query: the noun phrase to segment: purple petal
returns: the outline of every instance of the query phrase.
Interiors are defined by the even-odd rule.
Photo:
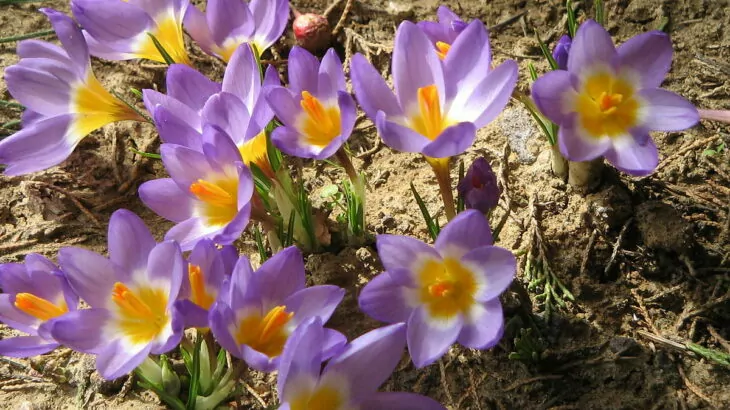
[[[304,141],[304,136],[295,129],[285,126],[275,128],[271,135],[271,139],[274,146],[286,154],[297,157],[304,158],[313,158],[317,157],[320,151],[315,147],[309,144]]]
[[[473,91],[465,99],[461,99],[459,94],[449,110],[449,116],[455,120],[472,121],[477,129],[486,125],[492,121],[503,111],[510,99],[518,78],[518,66],[512,59],[503,63],[493,70],[479,83],[474,85]],[[455,110],[458,101],[464,101],[463,110]]]
[[[392,121],[387,121],[385,112],[378,111],[376,117],[376,123],[377,129],[384,143],[397,151],[419,153],[431,142],[428,138],[410,128],[404,126]]]
[[[611,65],[614,60],[617,53],[610,35],[601,25],[592,20],[586,20],[578,29],[572,44],[570,53],[568,59],[568,71],[577,73],[586,68],[600,64]]]
[[[330,48],[325,54],[319,67],[318,82],[318,87],[316,97],[324,101],[330,100],[336,98],[338,91],[346,91],[345,81],[342,64],[334,49]]]
[[[576,116],[572,114],[567,121],[560,124],[558,140],[560,151],[567,160],[577,162],[589,161],[597,158],[605,154],[611,148],[611,140],[607,137],[594,137],[589,135],[578,126]]]
[[[160,148],[163,164],[173,180],[177,183],[181,190],[188,191],[191,184],[199,179],[204,178],[213,172],[209,163],[204,154],[186,147],[172,144],[163,144]]]
[[[277,389],[281,398],[287,397],[288,386],[291,381],[295,381],[301,377],[307,377],[315,380],[319,377],[322,361],[324,360],[321,353],[325,338],[324,331],[321,320],[315,317],[303,323],[294,330],[287,340],[280,358],[278,372]]]
[[[68,82],[60,79],[64,78],[69,79],[70,73],[60,75],[65,70],[60,62],[48,59],[21,60],[26,63],[8,67],[4,72],[5,81],[10,94],[23,105],[40,114],[51,116],[66,114],[71,110],[71,90]],[[45,63],[39,68],[35,62]]]
[[[378,72],[366,59],[363,55],[357,53],[352,57],[350,68],[353,89],[357,99],[364,112],[374,121],[379,111],[383,111],[386,116],[394,116],[398,117],[403,116],[403,112],[395,96],[382,77]]]
[[[443,62],[444,66],[444,74],[447,86],[446,100],[451,101],[462,90],[470,88],[468,84],[477,84],[491,71],[491,50],[487,31],[483,23],[478,20],[473,20],[451,46]],[[517,68],[515,63],[515,83]]]
[[[242,345],[240,348],[242,359],[253,369],[258,371],[267,373],[275,371],[280,361],[280,356],[270,357],[254,349],[247,345]]]
[[[70,17],[65,14],[49,8],[38,9],[45,14],[49,19],[71,62],[77,65],[77,71],[79,75],[85,75],[90,63],[89,51],[80,28]]]
[[[392,72],[396,93],[400,106],[407,112],[417,105],[417,94],[419,88],[434,85],[441,92],[445,89],[442,64],[431,43],[424,33],[413,23],[405,21],[400,24],[396,33],[395,44],[392,59]],[[445,97],[440,92],[440,98]]]
[[[410,271],[422,264],[424,259],[440,259],[439,253],[431,246],[417,239],[405,236],[385,234],[381,234],[376,236],[376,245],[381,262],[387,271],[393,271],[402,269]]]
[[[109,257],[111,261],[129,273],[133,273],[137,272],[142,273],[147,269],[147,259],[150,252],[156,245],[156,241],[145,224],[139,216],[125,209],[120,209],[113,213],[110,219],[108,229],[108,237]]]
[[[111,312],[105,309],[99,308],[94,308],[90,309],[82,309],[70,312],[54,320],[50,330],[51,336],[60,343],[80,352],[89,353],[98,353],[105,345],[109,343],[108,334],[103,330],[111,318]]]
[[[268,48],[278,39],[282,36],[287,24],[289,15],[289,1],[285,0],[252,0],[249,4],[249,8],[253,15],[253,19],[256,23],[255,38],[256,43],[264,49],[257,51],[262,54]]]
[[[384,272],[371,279],[362,290],[358,299],[358,305],[363,312],[379,321],[390,323],[406,322],[412,312],[405,299],[404,288],[394,281],[388,272]]]
[[[235,316],[230,307],[225,304],[220,302],[217,302],[211,307],[209,317],[209,325],[214,336],[219,345],[236,357],[241,358],[240,347],[233,337],[230,330],[235,320]]]
[[[35,58],[47,58],[70,64],[70,59],[66,51],[59,46],[45,41],[39,40],[31,39],[29,40],[24,40],[19,42],[17,46],[16,53],[20,59]]]
[[[481,247],[491,245],[493,241],[489,224],[486,218],[481,212],[474,210],[467,210],[460,213],[441,230],[435,242],[434,246],[443,257],[451,257],[459,260],[463,255],[472,250]]]
[[[319,65],[318,59],[306,50],[298,46],[294,46],[289,54],[288,62],[289,66],[288,71],[290,88],[294,93],[299,94],[303,91],[308,90],[312,92],[317,89]]]
[[[207,5],[206,9],[208,26],[211,30],[213,40],[216,44],[221,45],[226,41],[228,37],[233,37],[237,35],[248,36],[253,35],[254,25],[254,20],[248,6],[245,2],[237,0],[210,0]]]
[[[35,335],[39,320],[31,316],[26,314],[15,307],[15,294],[2,293],[0,296],[0,321],[13,328],[28,334]]]
[[[504,330],[504,321],[502,307],[499,299],[495,299],[482,304],[475,304],[464,321],[464,325],[458,337],[457,341],[461,344],[466,347],[477,349],[487,349],[496,345],[502,337]]]
[[[167,232],[165,236],[165,240],[173,240],[178,242],[183,251],[190,251],[200,239],[213,239],[220,230],[220,229],[206,225],[205,221],[199,217],[192,216],[191,218],[181,222],[176,225]],[[223,244],[229,244],[233,241],[228,242]]]
[[[154,115],[160,106],[165,107],[171,114],[176,116],[181,120],[192,128],[198,131],[202,130],[201,118],[197,111],[178,100],[174,98],[151,89],[143,89],[143,101],[146,108]]]
[[[185,29],[194,41],[208,54],[213,54],[212,50],[214,43],[212,39],[212,35],[208,26],[204,13],[203,13],[193,5],[189,6],[186,11],[183,22]]]
[[[345,290],[339,287],[332,285],[320,285],[306,288],[298,291],[287,298],[284,302],[287,310],[294,313],[292,320],[292,324],[300,323],[312,317],[320,317],[325,324],[334,312],[344,296]]]
[[[398,392],[377,392],[359,404],[361,410],[446,410],[445,406],[430,398],[416,393]]]
[[[201,110],[209,97],[221,91],[221,85],[214,82],[198,71],[184,64],[171,64],[166,73],[167,94],[171,97],[176,99],[188,106],[197,111]]]
[[[454,13],[451,9],[444,5],[440,5],[437,10],[437,16],[440,23],[446,26],[449,26],[456,21],[460,21],[459,16]]]
[[[153,354],[163,354],[168,352],[175,348],[179,345],[182,338],[185,327],[185,318],[183,314],[179,309],[176,301],[173,306],[167,311],[170,312],[171,318],[169,329],[164,329],[162,334],[158,335],[157,339],[152,343],[150,352]]]
[[[479,301],[483,302],[498,298],[501,293],[508,289],[514,278],[516,271],[516,260],[514,254],[508,250],[500,247],[492,246],[483,246],[472,250],[464,255],[461,261],[471,267],[475,272],[486,280],[484,289],[481,289],[474,297]]]
[[[440,322],[428,317],[428,315],[424,308],[416,308],[410,318],[407,325],[407,333],[408,349],[413,362],[417,368],[421,368],[431,364],[444,355],[455,341],[461,331],[463,322],[459,315],[446,323]]]
[[[64,247],[59,250],[58,260],[61,268],[65,274],[72,289],[90,306],[102,308],[107,306],[114,283],[118,281],[124,281],[126,277],[118,277],[122,272],[115,270],[111,261],[94,252],[82,248],[72,247]]]
[[[203,117],[206,123],[217,127],[226,133],[228,138],[232,140],[234,144],[239,145],[244,142],[245,132],[248,128],[250,119],[248,109],[242,100],[235,95],[226,92],[222,92],[213,96],[208,100],[203,109]]]
[[[350,396],[356,399],[361,399],[372,395],[389,377],[399,362],[403,354],[406,332],[405,325],[401,323],[375,329],[357,338],[347,345],[342,353],[330,360],[323,372],[323,377],[332,372],[348,379],[350,386]]]
[[[470,148],[476,137],[476,129],[475,124],[468,122],[461,122],[461,123],[448,127],[434,140],[426,145],[422,150],[422,154],[432,158],[446,158],[460,154]]]
[[[97,356],[96,366],[101,376],[108,380],[112,380],[118,378],[131,372],[144,361],[149,354],[151,349],[150,345],[140,344],[130,346],[126,346],[120,339],[106,346]]]
[[[192,327],[201,328],[210,327],[209,318],[209,311],[192,302],[191,300],[186,299],[176,301],[176,307],[180,312],[184,319],[185,327],[192,328]]]
[[[322,352],[322,356],[323,360],[328,360],[333,357],[340,354],[347,343],[347,337],[341,333],[335,330],[326,328],[324,330],[324,341],[321,343],[320,348]]]
[[[240,309],[245,305],[260,301],[258,287],[254,280],[254,272],[248,258],[244,256],[240,256],[234,267],[231,277],[231,281],[229,289],[230,295],[223,295],[230,306],[236,310]]]
[[[255,57],[249,43],[243,43],[237,47],[227,65],[223,79],[222,91],[235,95],[244,103],[248,111],[253,110],[255,104],[260,92],[261,84],[259,68]]]
[[[556,124],[561,125],[565,122],[566,112],[564,101],[566,93],[574,93],[572,85],[572,75],[569,71],[555,70],[544,74],[533,83],[532,88],[532,98],[541,113]]]
[[[670,37],[665,33],[655,30],[634,36],[617,48],[618,57],[620,61],[620,70],[629,69],[632,73],[641,76],[642,88],[655,88],[660,86],[667,74],[671,66],[673,49]]]
[[[252,109],[250,122],[245,134],[245,140],[250,140],[261,132],[267,126],[274,116],[274,112],[261,92],[255,96],[256,100]],[[266,71],[263,86],[267,87],[280,85],[280,81],[276,70],[273,66],[269,66]]]
[[[296,246],[291,246],[280,251],[264,262],[256,272],[257,280],[261,289],[261,297],[264,306],[275,306],[280,304],[288,297],[296,292],[305,288],[305,270],[303,258],[301,251]]]
[[[101,2],[97,0],[71,0],[71,9],[76,20],[89,34],[101,42],[133,41],[135,36],[153,27],[155,23],[143,9],[132,3],[113,1],[108,0]]]
[[[1,340],[0,341],[0,355],[5,356],[19,358],[23,358],[35,356],[50,352],[61,345],[52,341],[49,341],[39,336],[18,336],[16,337],[7,337]]]
[[[69,157],[81,139],[67,133],[74,118],[70,115],[62,115],[41,120],[33,123],[29,126],[0,141],[0,163],[7,165],[4,174],[9,175],[21,175],[46,169],[59,164]]]
[[[173,241],[165,241],[155,246],[149,253],[149,259],[146,268],[146,274],[147,280],[153,283],[162,283],[167,289],[168,293],[168,299],[167,310],[170,310],[179,293],[184,274],[187,270],[187,266],[184,262],[179,245]]]
[[[171,177],[144,182],[139,188],[139,197],[145,205],[157,214],[168,220],[178,223],[190,218],[194,212],[193,199],[176,184]]]
[[[613,147],[605,152],[605,158],[615,167],[621,171],[634,176],[645,176],[651,174],[656,168],[658,164],[658,150],[653,140],[645,135],[624,137],[620,142],[614,142]],[[647,139],[644,144],[638,143],[637,139]]]
[[[683,97],[669,91],[657,88],[645,89],[640,92],[641,97],[645,103],[644,111],[645,115],[642,126],[649,130],[666,131],[680,131],[691,127],[697,124],[700,118],[696,107]]]
[[[290,127],[294,127],[297,123],[298,116],[303,111],[297,99],[298,97],[293,95],[292,91],[280,86],[273,86],[264,88],[264,95],[272,110],[283,124]]]

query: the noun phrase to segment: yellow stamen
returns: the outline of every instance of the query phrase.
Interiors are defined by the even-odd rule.
[[[183,37],[182,22],[168,12],[155,18],[156,28],[150,32],[159,42],[175,63],[191,65],[190,61],[187,54]],[[137,57],[165,63],[165,60],[150,37],[145,33],[145,37],[142,41],[136,53]]]
[[[438,55],[441,60],[445,59],[447,54],[450,50],[451,46],[450,44],[443,42],[439,41],[436,43],[437,53]]]
[[[146,287],[139,287],[134,292],[121,282],[116,282],[113,287],[111,297],[118,310],[117,324],[121,332],[125,336],[133,343],[148,343],[157,337],[163,330],[170,320],[167,310],[167,297],[163,290]]]
[[[420,299],[426,305],[431,316],[441,318],[448,319],[459,313],[467,313],[475,302],[474,296],[478,287],[475,275],[470,269],[454,258],[446,258],[442,261],[432,260],[425,263],[419,273]]]
[[[576,102],[576,108],[580,125],[586,130],[589,135],[595,138],[612,137],[618,137],[626,135],[630,129],[638,125],[639,107],[639,102],[635,97],[635,88],[632,83],[609,72],[598,72],[587,77],[579,90]]]
[[[336,137],[340,135],[341,131],[341,118],[338,106],[324,107],[321,102],[307,91],[303,91],[300,104],[304,112],[301,126],[300,127],[302,133],[306,136],[308,144],[322,148],[326,146]]]
[[[441,132],[449,126],[453,124],[453,121],[449,121],[442,113],[438,90],[436,85],[429,85],[418,89],[417,95],[418,103],[418,113],[411,118],[411,127],[417,132],[432,140],[436,139]]]
[[[64,301],[61,306],[56,305],[49,301],[29,293],[18,293],[15,297],[14,306],[23,312],[40,320],[45,321],[60,316],[69,311]]]
[[[288,337],[288,333],[285,327],[293,316],[293,312],[287,312],[285,306],[277,306],[273,308],[262,317],[258,315],[251,315],[243,319],[240,324],[236,337],[237,344],[245,344],[258,351],[270,357],[274,357],[280,355]]]
[[[207,292],[205,284],[205,277],[199,266],[190,264],[188,266],[188,275],[191,286],[191,295],[190,300],[197,305],[207,310],[212,305],[215,300],[216,299]]]
[[[267,176],[272,179],[275,177],[272,167],[269,160],[267,148],[267,140],[265,132],[264,130],[253,138],[243,143],[239,148],[243,161],[248,167],[253,163]]]
[[[224,207],[234,205],[236,204],[236,199],[228,192],[217,184],[200,179],[192,184],[191,183],[189,191],[202,201],[212,205]]]
[[[189,191],[201,201],[196,206],[196,213],[205,219],[207,224],[211,226],[222,226],[228,224],[236,215],[238,211],[238,177],[231,178],[222,178],[215,180],[207,180],[199,179],[190,185]]]
[[[341,392],[334,388],[329,386],[319,386],[313,391],[306,391],[300,394],[290,401],[289,405],[291,410],[330,410],[341,409],[345,401]]]

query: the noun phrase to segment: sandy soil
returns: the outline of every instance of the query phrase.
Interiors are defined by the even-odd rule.
[[[496,121],[480,131],[476,145],[460,158],[468,164],[481,154],[491,161],[507,194],[493,217],[497,222],[510,210],[498,245],[542,257],[576,299],[546,315],[544,302],[537,297],[545,286],[529,289],[525,255],[520,258],[519,280],[503,298],[508,332],[499,346],[483,353],[455,346],[440,363],[418,371],[405,360],[384,389],[414,391],[431,396],[453,409],[683,409],[730,408],[730,372],[719,365],[645,337],[649,333],[682,343],[694,343],[720,351],[729,350],[730,326],[730,177],[729,154],[703,155],[704,149],[730,142],[729,128],[708,122],[682,133],[654,133],[662,158],[657,174],[643,179],[630,178],[610,170],[598,192],[584,198],[549,173],[549,147],[522,106],[513,102]],[[24,177],[0,177],[0,262],[17,261],[31,251],[53,258],[61,246],[78,245],[105,252],[107,219],[117,208],[128,208],[140,214],[160,238],[171,225],[143,207],[135,193],[140,182],[164,175],[161,164],[134,156],[127,147],[157,148],[155,131],[148,125],[118,124],[88,136],[68,161],[54,169]],[[730,108],[730,11],[727,0],[607,0],[608,28],[619,42],[667,22],[676,51],[673,68],[664,85],[704,108]],[[30,360],[0,360],[0,408],[159,408],[159,401],[126,379],[106,383],[93,370],[93,359],[62,350]],[[419,157],[376,147],[378,136],[369,120],[362,120],[350,142],[354,152],[365,152],[354,164],[366,171],[371,185],[367,215],[370,231],[412,235],[427,240],[427,232],[407,184],[412,180],[433,213],[439,210],[439,194],[428,165]],[[541,71],[547,68],[531,35],[536,28],[551,43],[563,32],[564,1],[462,0],[445,2],[464,18],[479,18],[491,27],[494,60],[517,59],[521,69],[520,91],[528,92],[527,64],[532,61]],[[439,2],[431,1],[357,1],[336,44],[344,59],[354,52],[365,53],[387,73],[395,28],[401,20],[431,19]],[[372,244],[358,248],[334,245],[330,252],[306,256],[311,283],[332,283],[349,289],[344,303],[329,324],[353,337],[378,325],[355,309],[359,288],[382,269]],[[127,87],[164,89],[164,66],[96,61],[93,68],[104,84],[132,98]],[[36,11],[38,4],[0,5],[0,37],[49,29],[46,19]],[[231,404],[241,408],[260,408],[275,401],[273,377],[252,372],[241,377],[246,386]],[[521,328],[529,328],[543,350],[539,361],[528,362],[509,359]],[[313,199],[321,188],[345,176],[323,163],[304,165]],[[223,66],[193,49],[195,64],[213,79],[221,78]],[[0,44],[0,66],[6,67],[17,61],[14,43]],[[325,10],[326,0],[293,1],[301,11]],[[0,107],[0,124],[17,118],[19,111]],[[254,254],[252,237],[246,236],[238,243],[243,252]],[[290,34],[275,47],[284,57],[292,43]],[[43,4],[67,11],[67,2],[53,0]],[[9,99],[4,83],[0,82],[0,98]],[[0,325],[0,335],[8,337],[14,332]],[[339,17],[340,7],[329,17],[333,24]]]

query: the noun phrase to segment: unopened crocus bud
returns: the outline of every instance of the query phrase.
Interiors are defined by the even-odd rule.
[[[489,163],[485,158],[481,157],[475,160],[469,168],[465,176],[459,183],[457,187],[460,196],[464,201],[465,207],[469,209],[476,209],[483,213],[487,213],[497,206],[501,192],[498,186],[496,176]]]
[[[153,385],[158,386],[162,386],[162,370],[159,364],[152,359],[148,355],[144,360],[136,369],[137,373],[146,381]]]
[[[180,392],[181,387],[181,383],[179,378],[177,374],[171,369],[171,365],[168,358],[163,354],[160,359],[162,370],[162,386],[165,392],[171,395],[176,397]]]
[[[568,57],[572,43],[571,37],[567,35],[563,35],[558,41],[552,53],[553,58],[555,59],[558,65],[558,69],[563,70],[567,70]]]
[[[296,16],[293,23],[293,29],[295,36],[298,45],[313,53],[318,51],[323,50],[329,46],[331,39],[331,31],[328,20],[324,16],[313,13],[300,14],[295,12]]]

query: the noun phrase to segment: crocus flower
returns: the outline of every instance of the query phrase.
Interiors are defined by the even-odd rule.
[[[189,0],[130,0],[126,1],[112,0],[71,0],[71,9],[74,16],[83,28],[92,55],[109,60],[124,60],[142,58],[165,63],[165,59],[154,43],[150,35],[154,36],[173,61],[177,63],[190,64],[184,43],[182,25],[185,14],[190,5]]]
[[[353,86],[357,98],[364,111],[376,124],[378,131],[386,144],[398,151],[421,153],[431,158],[447,158],[464,152],[474,141],[477,129],[482,127],[494,119],[507,104],[517,80],[517,65],[513,60],[506,61],[494,69],[490,69],[491,57],[487,31],[481,21],[475,20],[468,25],[455,41],[445,59],[441,62],[428,37],[413,22],[402,22],[397,31],[392,65],[395,95],[389,88],[376,69],[368,63],[364,56],[357,54],[352,59],[351,71]]]
[[[313,318],[300,326],[286,343],[279,368],[277,387],[281,405],[279,410],[293,410],[316,409],[339,410],[357,409],[366,410],[445,410],[445,407],[432,399],[418,394],[402,392],[378,392],[377,390],[388,378],[395,369],[401,358],[406,338],[406,330],[404,324],[396,324],[373,330],[352,341],[321,370],[321,363],[328,358],[321,353],[321,347],[326,341],[326,331],[318,318]]]
[[[139,187],[140,198],[147,206],[159,215],[178,224],[167,232],[165,239],[177,240],[184,251],[192,249],[198,241],[209,238],[217,244],[225,245],[233,243],[238,238],[248,225],[251,208],[250,202],[253,194],[254,185],[250,171],[241,161],[240,153],[229,137],[219,128],[212,126],[206,126],[203,131],[203,140],[202,153],[183,146],[172,144],[163,144],[160,149],[163,163],[170,177],[146,182]]]
[[[183,281],[178,306],[185,318],[186,327],[196,327],[203,328],[208,327],[208,313],[209,309],[218,297],[224,282],[229,281],[234,266],[238,258],[238,253],[235,247],[230,245],[219,247],[211,240],[205,239],[197,242],[188,258],[187,277]]]
[[[464,177],[457,186],[458,193],[464,201],[466,208],[478,210],[483,213],[487,213],[498,205],[499,199],[501,193],[498,185],[496,176],[489,163],[484,157],[479,157],[471,164]]]
[[[128,210],[118,210],[111,217],[108,230],[109,259],[83,248],[66,247],[59,250],[59,263],[72,288],[91,308],[76,310],[57,319],[50,330],[52,336],[61,343],[75,350],[96,355],[96,368],[105,379],[113,379],[128,373],[141,364],[148,355],[164,353],[176,347],[181,339],[184,325],[181,314],[174,308],[183,278],[185,265],[179,245],[172,241],[166,241],[158,244],[140,218]]]
[[[552,55],[558,65],[558,69],[563,70],[567,70],[569,52],[572,44],[572,38],[568,35],[563,35],[558,41],[553,50]]]
[[[566,159],[577,162],[588,161],[603,156],[619,170],[637,176],[648,175],[659,165],[657,147],[649,135],[649,130],[678,131],[692,126],[700,120],[697,109],[683,97],[659,88],[671,65],[672,47],[669,37],[660,31],[653,31],[635,36],[616,49],[608,32],[595,21],[589,20],[580,26],[573,41],[568,58],[567,70],[558,70],[547,73],[533,84],[532,93],[536,105],[547,118],[560,126],[558,141],[560,151]]]
[[[271,137],[274,144],[282,151],[290,155],[306,158],[325,159],[333,155],[350,136],[356,119],[356,107],[353,99],[346,89],[344,76],[339,58],[333,49],[329,49],[320,63],[317,58],[303,48],[296,46],[290,52],[288,61],[289,89],[279,86],[268,87],[264,90],[266,98],[276,115],[284,125],[274,130]]]
[[[233,355],[244,360],[254,369],[267,372],[275,370],[286,341],[299,324],[313,317],[319,317],[323,323],[328,320],[344,296],[344,289],[330,285],[305,287],[305,271],[301,252],[295,247],[288,247],[273,256],[254,272],[247,257],[241,257],[235,267],[227,293],[221,295],[210,311],[210,328],[219,344]],[[327,358],[335,353],[346,341],[343,335],[333,330],[328,330],[319,348]]]
[[[393,235],[378,235],[376,243],[380,258],[386,270],[368,283],[360,293],[359,304],[362,310],[375,319],[390,323],[406,322],[408,349],[415,365],[420,368],[432,363],[443,355],[455,341],[469,348],[486,349],[498,343],[503,333],[503,317],[499,295],[508,288],[516,272],[516,259],[510,251],[494,246],[488,222],[479,211],[467,210],[458,215],[443,228],[433,247],[413,238]]]
[[[438,22],[424,21],[416,23],[425,33],[436,48],[439,56],[443,61],[460,33],[467,27],[467,23],[462,20],[446,6],[441,5],[437,10]]]
[[[135,111],[104,89],[92,72],[87,45],[80,30],[70,17],[51,9],[40,9],[48,17],[63,47],[36,40],[25,40],[18,45],[19,63],[6,69],[4,76],[10,94],[28,109],[23,116],[23,129],[0,142],[0,162],[7,165],[5,173],[9,175],[18,175],[42,170],[56,165],[68,158],[81,140],[92,131],[115,121],[130,120],[145,121]]]
[[[283,33],[289,17],[289,0],[251,0],[249,4],[242,0],[209,0],[205,14],[193,6],[189,8],[185,17],[185,27],[190,35],[206,53],[216,56],[227,62],[238,46],[243,43],[247,43],[253,46],[259,56],[271,46]]]
[[[70,311],[75,311],[78,304],[78,297],[71,289],[63,273],[49,260],[39,254],[27,254],[24,264],[16,263],[0,264],[0,286],[4,292],[0,296],[0,321],[15,329],[28,334],[25,336],[11,337],[0,340],[0,356],[27,357],[46,353],[55,349],[60,344],[49,334],[55,320]]]

